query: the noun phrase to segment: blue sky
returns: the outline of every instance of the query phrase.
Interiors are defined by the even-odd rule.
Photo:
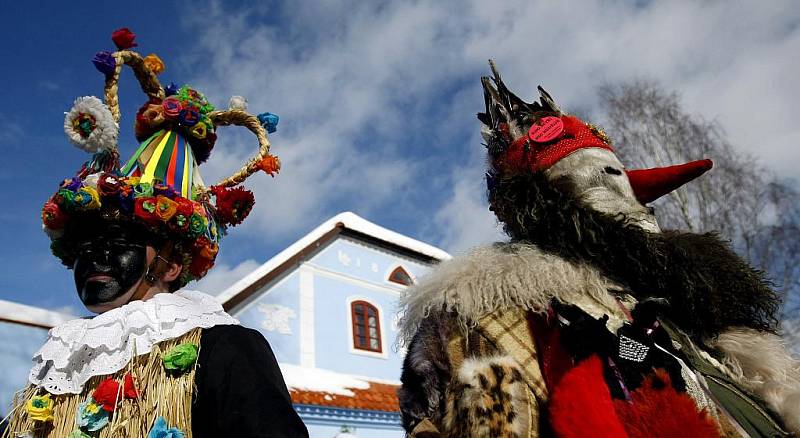
[[[141,54],[156,53],[167,63],[161,82],[189,83],[204,92],[215,105],[225,108],[231,95],[245,95],[253,113],[269,111],[282,116],[278,132],[270,138],[285,167],[275,180],[260,174],[246,184],[258,197],[253,215],[224,240],[216,269],[200,287],[212,292],[237,279],[332,215],[347,209],[389,228],[456,252],[500,237],[483,197],[483,155],[475,113],[483,109],[479,77],[488,72],[487,59],[496,59],[508,85],[529,99],[541,83],[565,109],[579,109],[602,123],[603,109],[595,94],[600,84],[647,76],[680,93],[687,109],[719,121],[735,146],[757,155],[767,167],[783,177],[795,178],[800,160],[800,129],[795,117],[800,94],[795,78],[800,77],[800,10],[791,2],[645,2],[623,1],[546,2],[517,1],[311,2],[138,2],[134,4],[113,2],[2,2],[0,25],[0,77],[6,85],[0,110],[0,149],[4,154],[0,175],[0,237],[0,298],[83,313],[73,290],[72,276],[49,252],[48,241],[40,229],[39,209],[61,179],[73,174],[88,156],[69,144],[62,130],[63,114],[77,96],[102,94],[102,77],[89,62],[96,51],[114,49],[109,34],[123,25],[135,31]],[[208,183],[231,172],[255,150],[255,139],[242,129],[220,128],[218,145],[202,171]],[[123,155],[133,152],[132,115],[144,99],[131,75],[126,73],[121,86]]]

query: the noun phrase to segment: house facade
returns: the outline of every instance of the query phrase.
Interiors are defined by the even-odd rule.
[[[403,436],[396,393],[404,353],[396,346],[398,317],[397,307],[400,294],[439,262],[450,258],[449,254],[437,248],[386,229],[348,212],[333,217],[219,295],[224,307],[244,325],[261,331],[269,341],[281,366],[296,408],[308,427],[312,437],[333,437],[345,429],[360,438]]]
[[[347,211],[328,220],[218,295],[224,308],[246,326],[260,331],[269,342],[279,362],[296,409],[307,426],[312,437],[356,436],[360,438],[403,437],[396,393],[404,352],[396,345],[399,296],[438,263],[451,257],[443,250],[383,228]],[[26,378],[30,358],[46,337],[46,329],[67,316],[44,311],[35,322],[20,323],[4,317],[0,306],[0,348],[17,351],[0,351],[0,357],[13,356],[19,370],[14,375],[0,376],[0,412],[7,409],[11,390]],[[13,346],[16,336],[27,336],[25,345]]]

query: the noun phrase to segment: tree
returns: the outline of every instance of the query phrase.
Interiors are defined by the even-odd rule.
[[[671,165],[708,157],[714,159],[714,169],[708,174],[654,203],[659,223],[665,228],[685,229],[694,232],[716,231],[732,242],[735,249],[757,267],[766,271],[784,299],[783,320],[788,336],[789,327],[800,327],[800,194],[793,182],[780,180],[751,155],[733,147],[719,124],[694,114],[690,114],[682,107],[677,94],[668,92],[656,82],[639,80],[625,83],[602,86],[598,93],[606,111],[604,127],[615,142],[615,149],[627,165],[641,168]],[[795,347],[800,346],[800,338],[795,336]]]

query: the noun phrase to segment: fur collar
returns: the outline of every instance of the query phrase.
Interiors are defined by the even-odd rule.
[[[400,340],[406,344],[410,341],[423,319],[433,312],[443,311],[455,313],[462,328],[473,326],[477,320],[490,313],[516,307],[537,311],[545,311],[553,299],[577,305],[596,318],[608,313],[612,317],[608,325],[619,325],[624,319],[624,315],[610,290],[622,291],[620,285],[614,283],[588,264],[569,261],[557,255],[546,252],[531,244],[513,243],[503,243],[474,249],[470,253],[442,263],[417,286],[408,289],[401,299],[402,319],[400,325]],[[622,298],[629,303],[634,301],[629,295]]]

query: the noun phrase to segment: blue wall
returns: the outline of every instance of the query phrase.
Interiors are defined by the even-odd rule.
[[[257,298],[240,309],[237,309],[233,316],[240,320],[242,325],[260,331],[269,342],[279,362],[294,364],[299,364],[300,357],[299,324],[299,277],[297,271],[293,271],[275,283],[269,284],[256,294]],[[282,333],[275,327],[268,328],[269,323],[267,313],[263,312],[264,306],[280,306],[294,313],[294,317],[288,317],[289,334]]]

